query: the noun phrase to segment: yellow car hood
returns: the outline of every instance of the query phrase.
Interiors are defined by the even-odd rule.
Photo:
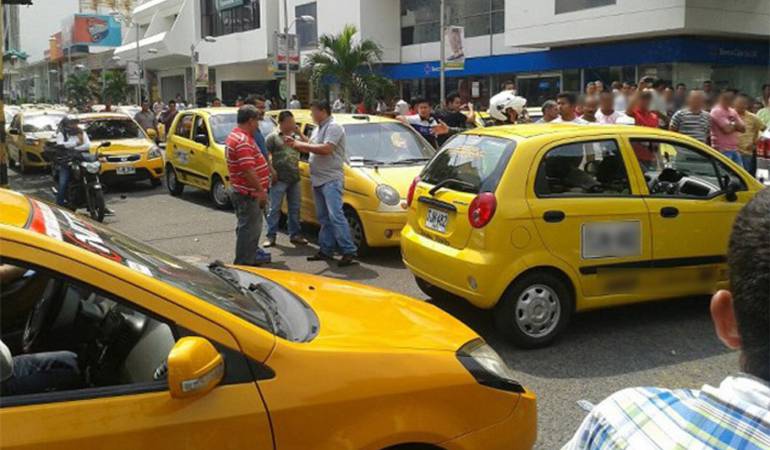
[[[132,139],[110,140],[111,144],[110,147],[104,147],[100,149],[100,153],[107,155],[143,152],[149,149],[153,144],[152,142],[141,138]],[[91,141],[91,149],[93,152],[102,141]]]
[[[456,351],[464,344],[478,337],[470,328],[435,306],[389,291],[344,281],[284,271],[254,269],[255,272],[285,287],[306,301],[318,316],[320,327],[318,335],[306,345],[328,348],[349,347],[374,349],[391,348]]]
[[[357,168],[370,178],[377,184],[388,184],[397,190],[402,198],[406,197],[410,185],[414,178],[419,175],[425,165],[421,164],[412,166],[381,166],[376,168],[372,167],[361,167]]]

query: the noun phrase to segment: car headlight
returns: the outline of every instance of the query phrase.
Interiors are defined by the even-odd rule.
[[[400,200],[400,196],[398,192],[391,186],[386,184],[379,184],[376,189],[376,194],[379,200],[383,203],[390,206],[395,206],[399,204]]]
[[[95,174],[99,173],[101,168],[101,163],[97,161],[93,161],[91,162],[82,162],[81,165],[88,173]]]
[[[39,140],[35,138],[27,137],[25,139],[25,144],[31,146],[36,146],[39,144]]]
[[[520,383],[516,381],[512,371],[494,349],[493,349],[481,339],[475,339],[462,346],[456,353],[457,357],[462,364],[473,376],[480,384],[494,388],[512,392],[521,393],[526,392]]]
[[[152,146],[148,152],[147,157],[149,159],[153,159],[160,158],[161,156],[161,149],[157,146]]]

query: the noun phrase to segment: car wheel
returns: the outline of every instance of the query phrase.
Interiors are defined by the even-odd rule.
[[[169,191],[172,196],[181,196],[184,190],[184,186],[178,179],[175,171],[172,165],[168,164],[166,168],[166,181],[167,187]]]
[[[359,257],[371,254],[371,247],[368,246],[363,225],[357,213],[351,208],[345,208],[344,213],[349,225],[351,237],[357,248],[357,253]]]
[[[211,188],[210,192],[212,200],[217,208],[222,210],[231,208],[231,202],[225,184],[219,176],[215,175],[212,180],[211,184]]]
[[[415,281],[419,289],[427,296],[431,299],[438,299],[450,297],[454,297],[454,295],[436,286],[421,278],[415,276]]]
[[[505,292],[495,311],[495,321],[498,331],[516,345],[523,348],[539,348],[549,345],[566,326],[572,313],[574,301],[571,290],[560,277],[549,272],[534,272],[525,275],[516,280]]]
[[[153,188],[157,188],[157,187],[161,186],[162,182],[161,183],[161,178],[150,178],[150,183]]]

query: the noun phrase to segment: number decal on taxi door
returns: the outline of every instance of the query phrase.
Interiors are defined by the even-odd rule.
[[[641,256],[641,221],[624,221],[622,222],[604,222],[586,223],[582,225],[581,234],[581,254],[583,259],[612,258]]]

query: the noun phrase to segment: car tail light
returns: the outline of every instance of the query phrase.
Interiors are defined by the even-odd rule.
[[[420,177],[415,177],[412,182],[409,188],[407,196],[407,206],[411,206],[414,196],[417,184],[419,183],[420,179]]]
[[[770,158],[770,139],[760,138],[757,144],[757,157]]]
[[[474,198],[469,207],[469,220],[471,225],[475,228],[482,228],[490,222],[496,210],[496,198],[494,194],[489,192],[485,192],[480,194]]]

